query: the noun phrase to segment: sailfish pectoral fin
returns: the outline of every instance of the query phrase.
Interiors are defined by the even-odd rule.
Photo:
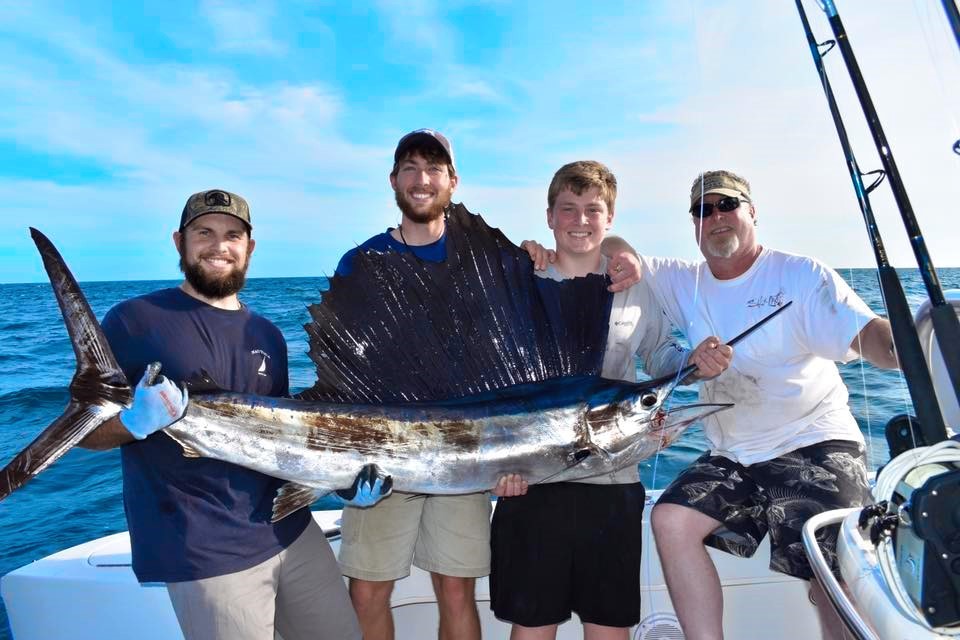
[[[720,411],[733,407],[733,404],[693,404],[662,411],[649,419],[653,426],[640,432],[638,437],[616,457],[620,460],[619,469],[640,462],[672,444],[688,426]]]
[[[571,472],[575,472],[584,461],[601,451],[603,451],[591,444],[585,447],[579,448],[574,451],[567,456],[567,465],[560,470],[552,474],[529,484],[542,484],[580,478],[585,476],[578,476],[574,478],[567,477]]]
[[[121,407],[105,407],[98,405],[82,405],[76,402],[71,402],[63,414],[50,425],[32,442],[12,459],[0,472],[0,501],[58,459],[100,425],[115,415]]]
[[[302,508],[310,506],[312,503],[330,493],[330,490],[311,487],[292,482],[288,482],[279,489],[274,500],[271,521],[275,523]]]

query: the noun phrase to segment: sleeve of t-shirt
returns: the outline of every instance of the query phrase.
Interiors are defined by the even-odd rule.
[[[684,317],[676,296],[673,290],[677,285],[678,274],[684,266],[682,262],[674,259],[643,256],[640,256],[642,280],[645,280],[668,322],[678,329],[681,333],[686,334]]]
[[[351,272],[353,260],[359,250],[355,248],[346,252],[341,258],[338,263],[335,273],[342,276],[346,276]]]
[[[648,282],[642,280],[631,289],[637,297],[637,302],[643,311],[643,319],[642,336],[636,352],[642,361],[644,370],[654,378],[672,373],[681,368],[687,350],[677,343],[673,336],[673,327],[650,288]]]
[[[802,275],[810,279],[804,289],[807,293],[804,297],[805,307],[803,316],[807,345],[811,352],[823,357],[842,362],[847,362],[858,357],[858,353],[849,348],[852,341],[866,325],[877,316],[850,287],[836,271],[816,261],[811,259],[808,272]]]

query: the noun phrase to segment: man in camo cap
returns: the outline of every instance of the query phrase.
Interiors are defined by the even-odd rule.
[[[233,392],[280,397],[288,395],[287,348],[280,330],[238,299],[255,245],[248,203],[236,194],[214,188],[189,197],[173,237],[185,278],[178,287],[163,289],[119,303],[106,314],[101,326],[128,380],[138,380],[133,405],[89,435],[81,445],[96,449],[121,448],[124,504],[129,528],[133,569],[140,583],[165,583],[183,634],[189,640],[273,640],[275,629],[287,640],[324,638],[328,640],[361,639],[360,629],[330,545],[305,506],[277,522],[271,522],[273,502],[284,481],[224,461],[183,456],[183,448],[161,430],[181,417],[187,408],[187,392],[176,385],[206,373]],[[150,385],[148,364],[162,361],[165,376]]]

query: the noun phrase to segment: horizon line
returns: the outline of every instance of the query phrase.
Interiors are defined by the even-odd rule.
[[[149,279],[89,280],[78,281],[78,284],[123,283],[163,283],[182,282],[184,278],[153,278]],[[245,280],[249,282],[257,280],[298,279],[325,279],[329,280],[330,276],[321,275],[317,276],[264,276],[250,277]],[[37,280],[26,282],[0,282],[0,286],[11,286],[41,284],[49,284],[49,280]],[[866,270],[877,271],[878,267],[874,265],[861,267],[830,267],[842,275],[842,270]],[[954,266],[941,266],[936,268],[938,273],[943,270],[949,270],[960,269],[960,265]],[[919,266],[893,267],[898,271],[908,270],[919,271]]]

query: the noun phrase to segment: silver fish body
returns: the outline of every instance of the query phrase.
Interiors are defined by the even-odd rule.
[[[349,487],[360,467],[371,462],[392,476],[396,491],[435,494],[466,493],[490,489],[504,473],[521,473],[530,483],[578,479],[612,472],[635,463],[673,441],[690,419],[670,420],[661,407],[672,386],[671,381],[635,384],[585,377],[528,385],[501,399],[481,398],[439,403],[414,403],[396,406],[334,404],[230,394],[195,396],[184,418],[165,430],[190,455],[217,458],[322,491]],[[708,413],[723,407],[708,407]]]

